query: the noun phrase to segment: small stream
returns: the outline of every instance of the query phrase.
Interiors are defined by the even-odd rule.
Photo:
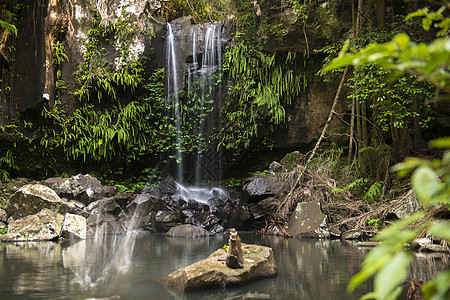
[[[179,299],[169,294],[154,281],[177,269],[202,259],[227,243],[227,236],[221,234],[208,238],[188,239],[170,238],[157,234],[145,234],[126,236],[106,236],[75,242],[37,242],[0,244],[0,299],[85,299],[118,295],[123,299]],[[277,278],[260,280],[241,287],[185,293],[180,299],[352,299],[357,299],[371,288],[371,283],[365,284],[352,294],[346,293],[346,286],[352,275],[356,274],[367,250],[358,248],[355,242],[342,242],[338,240],[287,239],[250,233],[240,233],[243,242],[266,245],[273,248],[279,274]],[[134,247],[127,247],[131,242]]]

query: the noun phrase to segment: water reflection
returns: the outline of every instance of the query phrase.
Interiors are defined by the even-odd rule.
[[[167,238],[161,235],[133,235],[133,247],[125,247],[130,241],[130,236],[112,236],[76,242],[53,242],[0,244],[0,299],[82,299],[118,295],[123,299],[176,299],[155,283],[155,280],[177,269],[204,258],[212,252],[226,243],[227,236],[219,235],[210,238],[190,239]],[[354,294],[349,295],[346,291],[347,284],[352,275],[356,274],[367,250],[357,248],[355,244],[338,241],[285,239],[241,233],[242,242],[267,245],[273,248],[279,272],[279,277],[254,282],[242,287],[186,293],[180,299],[356,299],[371,288],[369,283],[360,287]],[[436,273],[437,269],[448,263],[448,256],[436,256],[417,257],[411,268],[413,279],[429,280]]]

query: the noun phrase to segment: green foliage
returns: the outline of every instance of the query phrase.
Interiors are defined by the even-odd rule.
[[[355,93],[349,94],[348,99],[354,99],[360,103],[364,102],[369,103],[375,114],[374,116],[377,124],[383,131],[389,131],[392,127],[397,128],[406,128],[412,125],[412,122],[415,117],[421,117],[421,123],[423,127],[426,127],[430,120],[429,114],[430,108],[429,102],[433,96],[433,90],[431,86],[410,75],[404,75],[392,81],[388,81],[389,72],[373,65],[365,65],[356,69],[348,80],[350,83],[350,87],[354,89]]]
[[[375,228],[376,229],[377,229],[381,228],[382,224],[382,221],[378,218],[367,218],[364,223]]]
[[[450,242],[450,220],[435,220],[419,222],[420,226],[413,227],[412,225],[425,216],[425,211],[420,211],[410,217],[400,220],[384,229],[381,233],[376,236],[374,240],[383,241],[380,245],[371,250],[365,258],[360,272],[352,278],[349,284],[349,290],[352,291],[363,282],[374,276],[374,291],[364,296],[363,299],[396,299],[401,293],[401,285],[408,275],[409,267],[412,257],[411,251],[405,249],[404,245],[409,243],[417,237],[421,231],[425,230],[436,238]],[[392,168],[402,177],[414,170],[412,177],[412,184],[417,197],[425,207],[429,208],[443,203],[447,205],[450,204],[450,150],[446,150],[441,160],[428,161],[415,158],[408,159]],[[425,299],[444,300],[450,296],[450,283],[448,270],[440,273],[423,287]],[[435,140],[432,144],[444,148],[450,148],[450,137]]]
[[[422,9],[417,10],[417,11],[410,14],[406,17],[406,21],[407,20],[414,17],[422,17],[422,24],[424,29],[428,31],[434,23],[435,27],[441,30],[437,32],[437,36],[443,36],[449,33],[450,29],[450,19],[443,16],[446,9],[446,7],[444,4],[438,11],[434,12],[430,12],[427,7]],[[448,7],[448,2],[447,5]]]
[[[368,178],[358,178],[353,181],[343,188],[336,187],[332,188],[332,192],[341,194],[345,194],[347,191],[351,191],[356,192],[355,197],[361,197],[363,201],[369,202],[373,202],[381,199],[382,193],[383,181],[376,182],[368,186],[369,180]]]
[[[162,13],[166,20],[171,21],[171,20],[185,16],[192,16],[196,23],[212,22],[217,21],[223,19],[226,15],[228,1],[220,1],[216,0],[212,1],[200,0],[174,0],[172,1],[166,2]]]
[[[142,75],[143,70],[142,63],[129,57],[130,42],[136,31],[136,25],[124,20],[120,19],[114,23],[106,25],[101,22],[99,18],[94,18],[92,22],[92,26],[84,43],[85,51],[83,56],[84,62],[80,64],[77,72],[75,75],[79,88],[73,92],[81,102],[90,100],[91,95],[95,96],[98,103],[106,96],[112,100],[118,100],[117,88],[128,89],[133,93],[143,80]],[[108,61],[108,56],[110,51],[114,51],[115,60],[114,63]]]
[[[8,230],[8,227],[6,225],[0,224],[0,234],[6,234]]]
[[[8,149],[5,154],[4,156],[0,157],[0,181],[8,181],[10,175],[8,171],[9,170],[16,170],[18,169],[16,165],[15,164],[14,158],[12,154],[12,151]]]
[[[65,53],[65,42],[56,41],[53,45],[53,59],[52,61],[55,66],[60,65],[62,62],[67,61],[68,61],[68,57]]]
[[[420,80],[426,81],[444,91],[450,94],[450,73],[448,72],[450,59],[450,39],[447,37],[437,38],[427,45],[426,43],[415,43],[411,41],[408,35],[403,33],[397,35],[389,42],[382,44],[370,44],[355,54],[345,54],[341,53],[333,62],[324,68],[325,72],[350,64],[356,66],[360,66],[366,64],[374,64],[379,66],[386,70],[394,71],[390,76],[390,79],[395,79],[403,73],[407,73],[417,77]]]
[[[370,202],[372,202],[376,200],[380,200],[382,195],[382,191],[383,183],[384,182],[380,181],[372,184],[363,195],[363,201]]]
[[[43,147],[62,147],[68,159],[76,159],[80,157],[85,161],[89,158],[98,161],[104,159],[110,161],[118,156],[131,155],[131,157],[135,157],[139,150],[140,145],[145,145],[146,139],[143,133],[145,125],[143,121],[143,116],[144,108],[136,101],[132,101],[124,106],[120,104],[109,109],[100,110],[96,110],[93,105],[86,104],[81,107],[76,109],[73,115],[68,115],[57,101],[51,109],[44,108],[42,112],[43,117],[51,121],[53,126],[40,128],[44,134],[40,142]]]
[[[17,36],[17,27],[16,29],[15,25],[9,23],[2,20],[0,20],[0,26],[7,30],[9,30],[13,35]]]
[[[227,95],[227,100],[222,110],[224,117],[221,144],[229,149],[247,148],[252,140],[257,136],[261,126],[281,125],[286,121],[285,106],[291,103],[304,86],[302,76],[295,73],[296,55],[289,52],[285,58],[278,57],[276,53],[272,54],[263,53],[261,46],[251,46],[241,42],[236,45],[227,49],[225,56],[224,67],[235,81],[233,88]]]

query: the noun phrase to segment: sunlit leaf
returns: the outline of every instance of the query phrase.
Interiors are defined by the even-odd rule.
[[[446,220],[448,221],[438,221],[433,223],[429,228],[429,232],[440,238],[442,238],[448,241],[450,241],[450,221]]]
[[[440,138],[430,141],[430,146],[438,148],[450,148],[450,137],[443,137],[441,138]]]
[[[392,299],[392,292],[405,280],[408,275],[409,267],[412,258],[411,254],[404,252],[397,252],[394,257],[390,259],[389,263],[384,266],[376,275],[374,281],[374,287],[375,292],[380,300],[387,299]]]
[[[414,173],[412,177],[412,184],[417,197],[422,201],[424,205],[428,206],[434,204],[433,198],[439,191],[440,187],[440,181],[436,173],[432,168],[425,166],[420,166]]]

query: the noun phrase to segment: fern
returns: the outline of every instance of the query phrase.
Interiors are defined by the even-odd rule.
[[[368,190],[365,193],[363,197],[363,201],[370,202],[372,202],[381,198],[382,194],[383,181],[378,181],[380,182],[376,182],[370,186]]]
[[[291,104],[293,100],[300,92],[303,85],[303,76],[295,73],[296,53],[288,53],[283,61],[276,53],[271,54],[263,53],[261,45],[251,45],[241,42],[236,45],[227,49],[224,62],[224,68],[234,80],[235,84],[232,90],[228,95],[223,108],[225,122],[221,137],[221,144],[229,148],[248,147],[251,139],[256,137],[262,124],[279,125],[285,123],[286,119],[285,106]],[[267,126],[268,130],[273,126]]]

